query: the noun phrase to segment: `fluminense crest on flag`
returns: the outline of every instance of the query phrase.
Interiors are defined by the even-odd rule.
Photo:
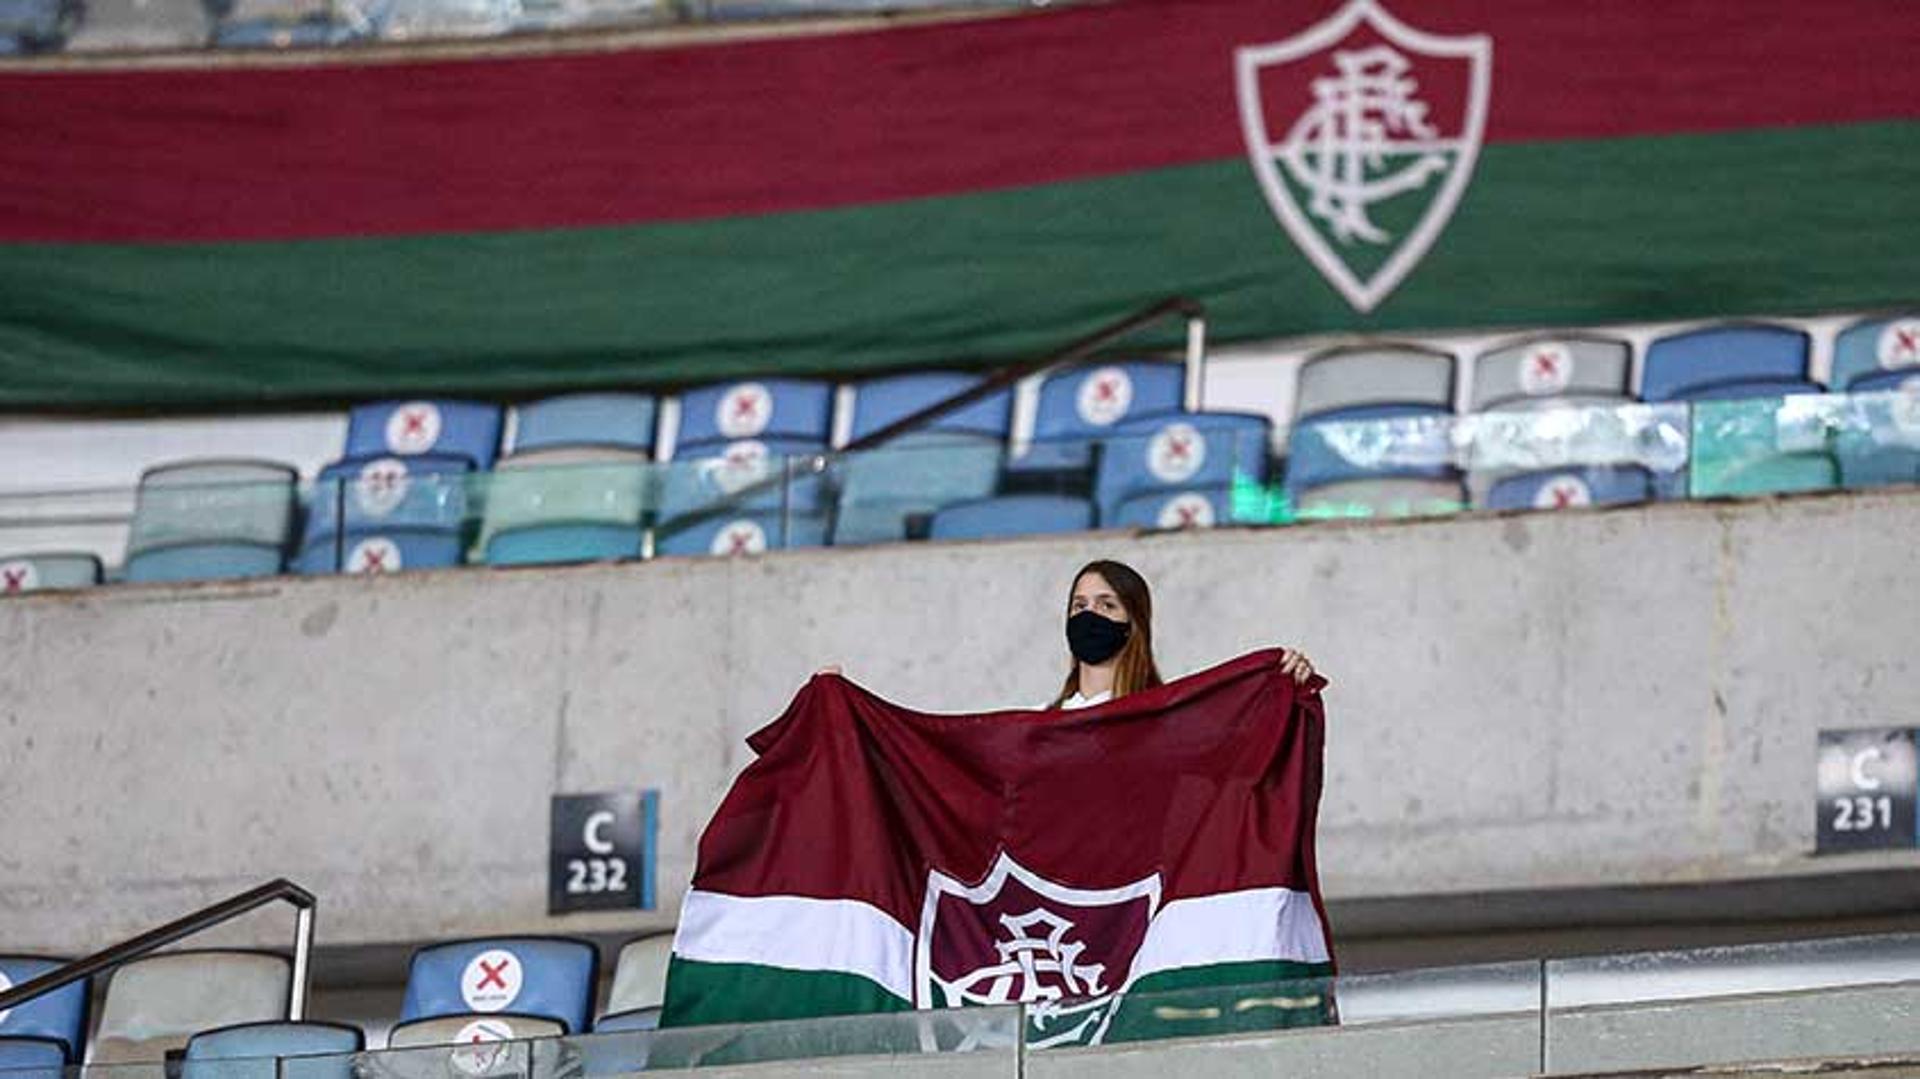
[[[1236,50],[1236,86],[1242,129],[1256,176],[1274,214],[1302,252],[1355,310],[1365,313],[1380,305],[1421,261],[1450,219],[1471,178],[1485,131],[1491,80],[1492,40],[1484,34],[1450,37],[1417,31],[1389,15],[1375,0],[1354,0],[1335,16],[1291,38]]]

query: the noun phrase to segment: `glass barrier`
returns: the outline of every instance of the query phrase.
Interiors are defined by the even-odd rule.
[[[1547,962],[1546,1058],[1554,1072],[1620,1071],[1699,1064],[1824,1058],[1920,1051],[1920,1030],[1911,1021],[1920,1002],[1920,934],[1870,937],[1608,956]]]
[[[322,48],[349,47],[377,41],[398,42],[485,37],[550,30],[906,13],[939,10],[1017,9],[1077,0],[86,0],[82,2],[27,5],[0,19],[0,57],[69,51]]]
[[[303,484],[284,466],[244,461],[187,462],[149,471],[141,488],[0,495],[0,592],[85,586],[102,580],[172,581],[318,573],[374,573],[470,565],[514,566],[716,555],[919,540],[970,540],[1104,529],[1161,530],[1621,505],[1685,498],[1737,498],[1920,482],[1920,390],[1909,392],[1403,416],[1297,424],[1279,455],[1263,420],[1228,414],[1177,416],[1105,439],[1008,447],[997,437],[921,432],[860,453],[811,453],[811,447],[748,440],[689,450],[670,463],[603,449],[546,450],[503,457],[492,472],[475,472],[462,457],[394,456],[334,465]]]

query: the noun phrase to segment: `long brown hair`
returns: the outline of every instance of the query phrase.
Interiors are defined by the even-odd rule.
[[[1100,575],[1112,588],[1129,618],[1130,629],[1128,638],[1118,654],[1112,696],[1116,700],[1129,693],[1161,685],[1163,681],[1153,657],[1151,625],[1152,605],[1150,590],[1144,578],[1130,567],[1117,561],[1094,560],[1074,574],[1066,605],[1071,612],[1073,591],[1087,575]],[[1079,691],[1079,663],[1070,656],[1068,670],[1062,690],[1050,707],[1057,708]]]

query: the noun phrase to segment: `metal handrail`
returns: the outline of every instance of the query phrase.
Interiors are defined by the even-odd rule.
[[[1184,408],[1198,412],[1202,406],[1207,333],[1204,305],[1189,297],[1171,297],[1097,330],[1053,352],[1001,368],[974,387],[909,414],[839,448],[837,454],[868,450],[995,394],[1020,381],[1086,360],[1101,350],[1171,317],[1181,317],[1186,322]],[[779,473],[747,485],[698,510],[647,532],[649,549],[656,534],[671,535],[730,514],[749,497],[791,482],[791,469],[782,469]]]
[[[283,877],[234,896],[0,992],[0,1014],[53,990],[116,968],[177,941],[277,901],[285,901],[296,908],[294,961],[288,1018],[297,1021],[304,1017],[310,970],[310,956],[316,900],[312,893]]]

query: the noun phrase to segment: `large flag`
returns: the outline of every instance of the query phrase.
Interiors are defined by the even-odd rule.
[[[779,372],[849,376],[891,367],[1025,358],[1174,292],[1205,301],[1216,341],[1305,334],[1765,315],[1914,303],[1920,270],[1920,86],[1912,4],[1889,0],[1594,4],[1548,0],[1116,0],[851,32],[585,48],[541,56],[408,57],[380,49],[109,70],[98,63],[0,72],[0,406],[178,405],[434,392],[521,394],[559,387],[682,383]]]
[[[814,678],[779,719],[749,740],[759,757],[737,780],[701,840],[693,887],[685,899],[668,980],[663,1026],[1016,1002],[1030,1004],[1030,1044],[1118,1041],[1140,1025],[1126,1005],[1165,990],[1324,978],[1333,972],[1332,948],[1317,883],[1314,842],[1324,737],[1320,682],[1297,688],[1268,650],[1103,706],[1080,711],[929,715],[895,706],[834,675]],[[1264,993],[1242,998],[1297,1014],[1299,999]]]

